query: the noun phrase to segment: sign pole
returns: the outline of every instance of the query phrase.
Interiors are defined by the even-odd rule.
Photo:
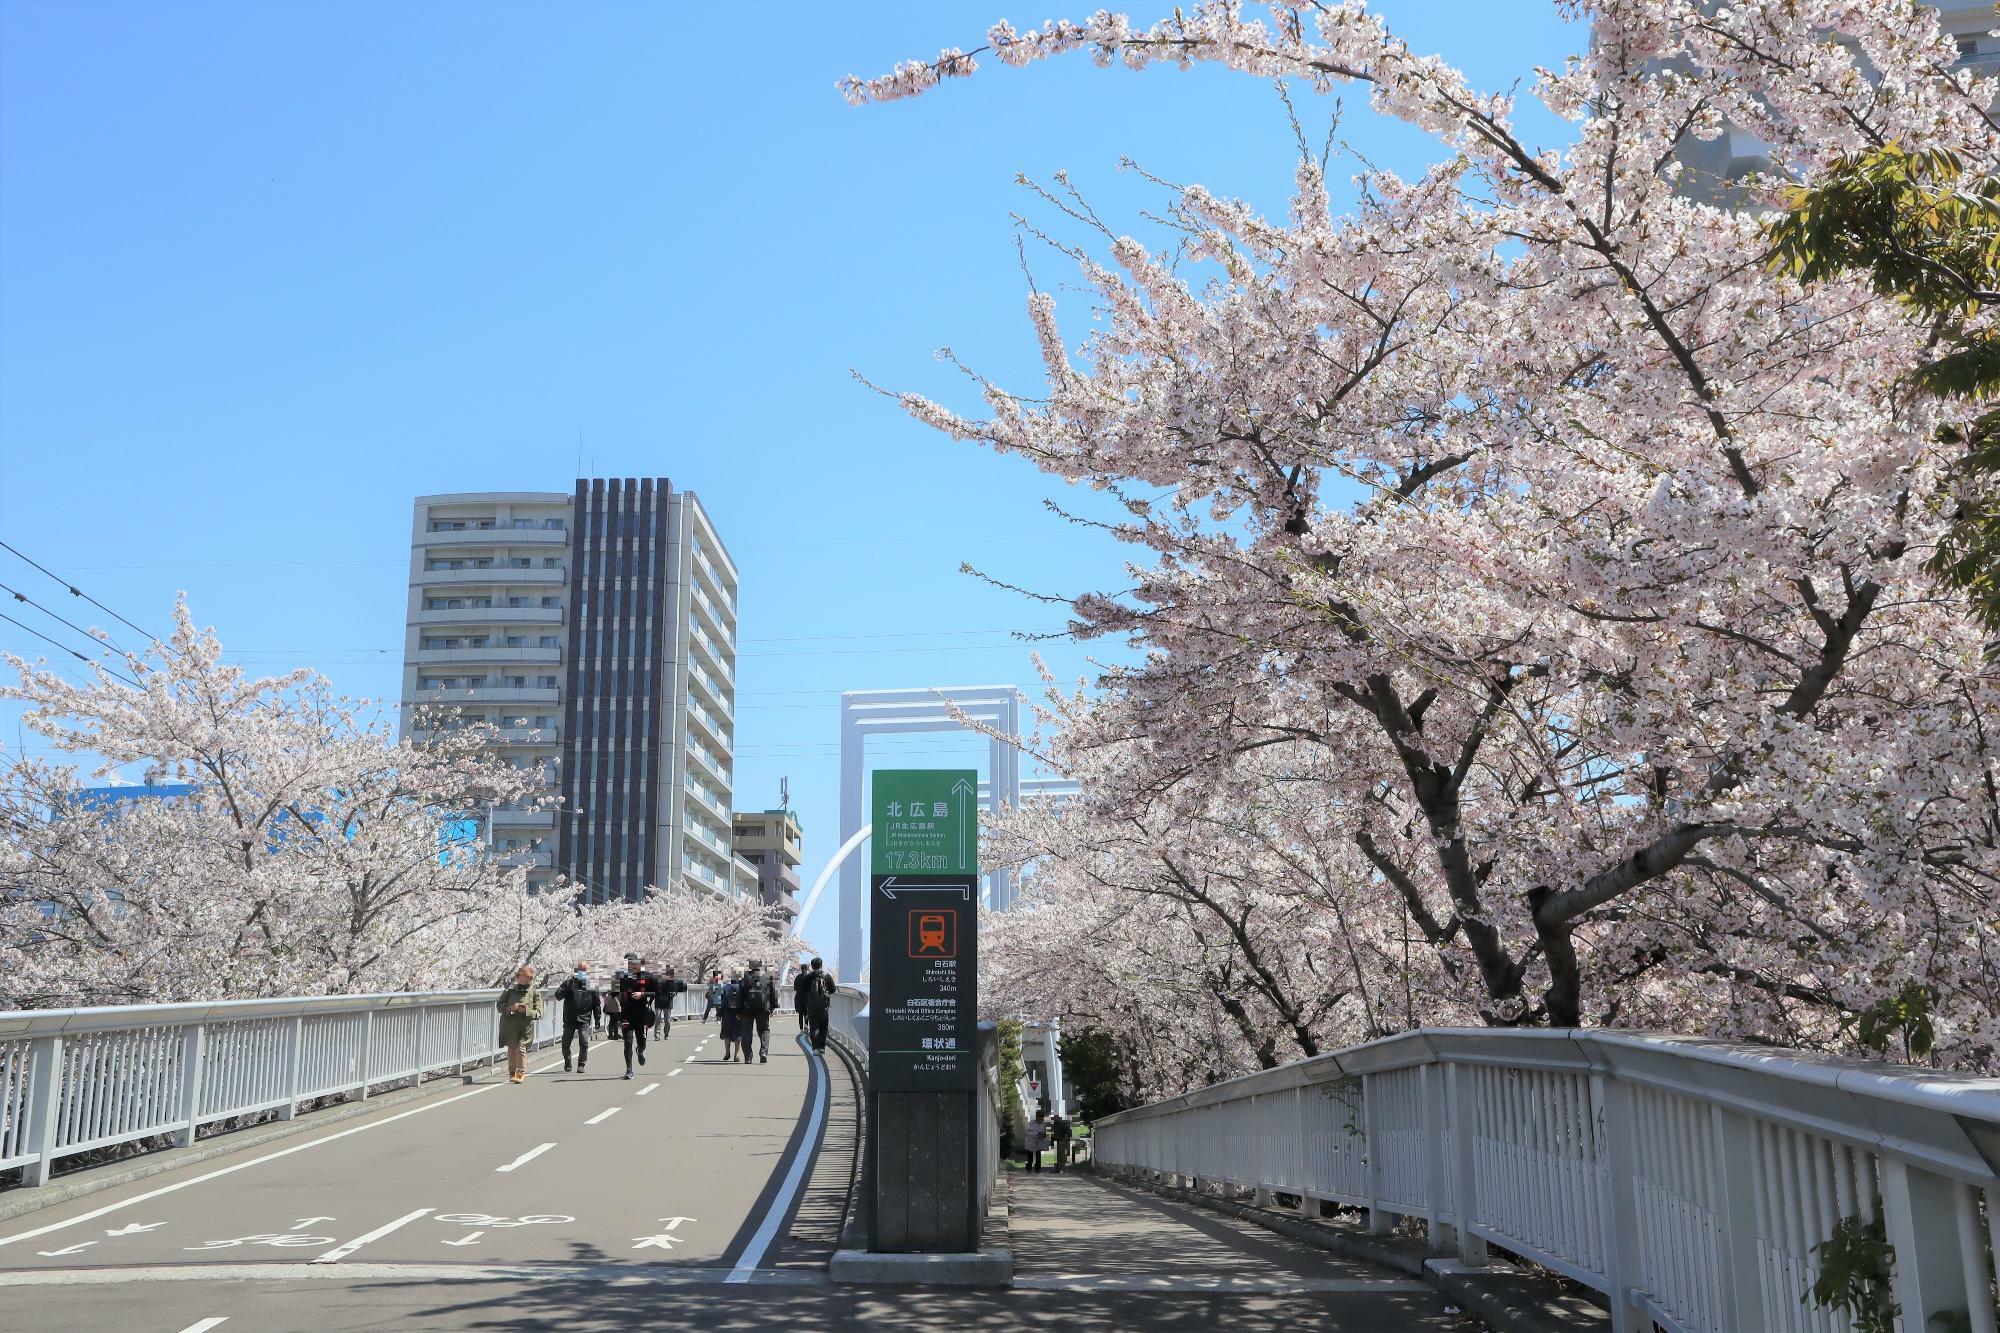
[[[978,1183],[979,1086],[977,1018],[977,773],[970,770],[879,770],[873,775],[870,913],[869,1133],[874,1164],[870,1248],[877,1252],[964,1253],[979,1250]]]

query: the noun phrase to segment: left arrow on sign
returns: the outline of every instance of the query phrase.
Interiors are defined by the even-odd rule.
[[[894,876],[887,876],[878,887],[884,896],[893,901],[899,893],[923,891],[947,891],[957,893],[970,902],[972,891],[971,885],[963,882],[955,883],[902,883]]]

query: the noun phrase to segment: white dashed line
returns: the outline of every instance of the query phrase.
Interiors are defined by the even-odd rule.
[[[217,1316],[203,1319],[181,1331],[181,1333],[205,1333],[228,1321],[228,1316]]]
[[[557,1145],[552,1142],[542,1144],[525,1153],[510,1163],[495,1168],[496,1172],[504,1173],[511,1172]]]
[[[584,1122],[587,1125],[596,1125],[622,1110],[623,1106],[613,1106]]]
[[[409,1223],[433,1212],[433,1208],[425,1207],[411,1212],[328,1252],[310,1262],[316,1264],[331,1264]]]
[[[667,1076],[670,1078],[676,1076],[685,1070],[681,1069],[677,1069],[669,1072]]]
[[[649,1084],[639,1089],[636,1094],[638,1096],[644,1096],[655,1090],[661,1085],[656,1083],[654,1084]]]

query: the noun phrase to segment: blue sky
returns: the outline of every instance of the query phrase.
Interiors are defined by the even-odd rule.
[[[1270,87],[1217,69],[1098,70],[1083,56],[1014,71],[997,65],[922,99],[855,110],[838,99],[834,80],[978,40],[1001,12],[1022,27],[1060,12],[969,4],[241,3],[0,0],[0,536],[142,626],[161,627],[179,590],[240,660],[273,671],[309,664],[356,696],[395,697],[412,495],[460,489],[567,489],[577,473],[663,476],[701,494],[742,569],[738,808],[773,806],[784,774],[806,828],[808,884],[837,842],[837,695],[842,689],[1033,681],[1023,631],[1058,628],[1060,615],[958,573],[967,561],[1010,583],[1058,594],[1121,585],[1121,551],[1045,512],[1043,500],[1103,512],[1024,465],[934,437],[849,375],[967,402],[959,375],[932,357],[942,345],[1003,384],[1038,384],[1011,213],[1053,221],[1014,180],[1066,169],[1112,225],[1136,230],[1156,193],[1118,161],[1282,210],[1295,149]],[[1585,43],[1543,0],[1404,0],[1380,5],[1417,49],[1443,52],[1484,88],[1507,87]],[[1434,154],[1421,135],[1373,118],[1352,92],[1342,134],[1378,164],[1414,172]],[[0,579],[87,624],[110,622],[0,551]],[[978,744],[918,739],[877,751],[878,762],[942,767],[974,759]],[[1061,256],[1030,251],[1038,282],[1058,289],[1073,330],[1085,323]],[[1040,648],[1064,677],[1116,648],[1055,644]],[[43,645],[0,621],[0,648],[39,655]],[[833,945],[831,896],[807,932]],[[1321,134],[1331,102],[1306,97],[1302,111]],[[13,717],[0,712],[0,745],[17,743]],[[11,601],[8,615],[64,634]],[[1547,142],[1562,128],[1528,114]]]

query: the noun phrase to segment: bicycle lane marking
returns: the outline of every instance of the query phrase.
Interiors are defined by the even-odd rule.
[[[508,1084],[496,1082],[415,1108],[273,1152],[87,1211],[72,1218],[0,1237],[0,1248],[94,1220],[120,1210],[273,1161],[457,1103]],[[534,1072],[540,1073],[559,1067],[559,1062],[553,1062]]]

